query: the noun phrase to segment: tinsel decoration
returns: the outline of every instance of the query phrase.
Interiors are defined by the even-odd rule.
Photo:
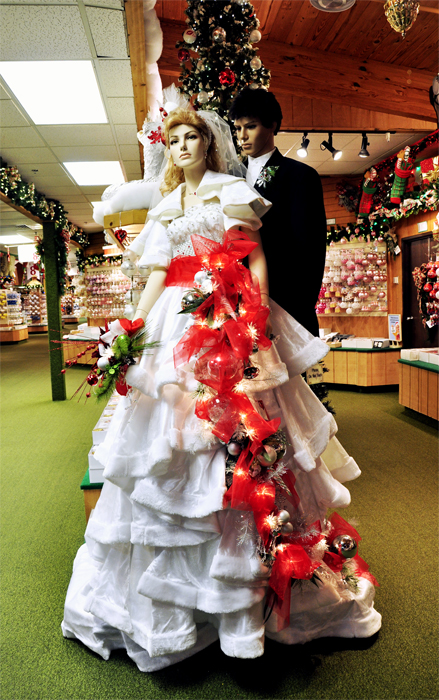
[[[182,41],[177,42],[176,48],[191,51],[191,58],[183,64],[180,76],[181,90],[192,101],[197,108],[215,110],[227,121],[229,106],[234,96],[246,86],[251,85],[268,88],[271,74],[263,65],[257,54],[258,49],[253,44],[260,39],[259,23],[251,2],[220,2],[216,0],[188,0],[186,11],[188,29],[184,32]]]

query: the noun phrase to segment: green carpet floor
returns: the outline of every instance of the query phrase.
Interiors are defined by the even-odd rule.
[[[383,616],[383,629],[371,640],[322,640],[298,647],[288,647],[267,641],[265,656],[258,660],[242,661],[223,656],[217,643],[189,660],[154,674],[142,674],[123,652],[114,653],[107,663],[75,641],[63,639],[60,628],[64,599],[76,550],[82,544],[85,521],[82,494],[78,488],[86,469],[92,429],[103,408],[92,400],[85,405],[70,401],[52,403],[49,382],[47,336],[34,336],[26,343],[2,347],[2,440],[1,444],[2,478],[2,631],[2,700],[121,700],[281,698],[290,699],[420,700],[438,698],[437,605],[437,430],[407,414],[398,403],[397,393],[365,394],[332,390],[329,397],[337,412],[340,440],[361,466],[364,474],[350,485],[352,505],[341,514],[355,521],[363,537],[360,552],[381,584],[376,596],[376,606]],[[84,368],[67,371],[69,397],[85,375]]]

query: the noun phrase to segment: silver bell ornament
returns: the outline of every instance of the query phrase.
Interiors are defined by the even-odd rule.
[[[277,453],[275,449],[269,445],[264,445],[264,449],[257,457],[258,462],[264,467],[270,466],[276,462],[277,458]]]
[[[124,260],[121,265],[120,269],[123,274],[128,277],[133,277],[136,273],[136,266],[132,261],[128,260]]]
[[[242,447],[238,442],[232,441],[228,443],[227,447],[227,451],[229,455],[233,456],[237,456],[241,453],[242,449]]]
[[[181,304],[182,310],[186,310],[186,309],[199,301],[202,301],[204,298],[202,294],[196,291],[189,291],[182,297]]]
[[[352,558],[356,555],[358,550],[358,546],[354,538],[349,535],[345,534],[346,535],[340,535],[335,537],[331,545],[331,549],[340,555],[347,559]]]
[[[212,38],[215,44],[221,44],[225,42],[226,38],[226,32],[222,27],[218,27],[213,30],[212,34]]]

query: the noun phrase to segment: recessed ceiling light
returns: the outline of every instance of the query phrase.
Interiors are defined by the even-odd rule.
[[[35,124],[86,124],[107,123],[108,121],[98,86],[92,63],[88,61],[14,61],[10,62],[0,62],[0,74]],[[42,95],[42,85],[49,86]]]
[[[30,244],[31,239],[27,237],[23,236],[19,234],[8,235],[0,236],[0,244],[4,245],[9,246],[24,244]]]
[[[94,161],[90,162],[64,162],[63,164],[69,172],[79,186],[108,185],[123,183],[125,179],[119,161]]]

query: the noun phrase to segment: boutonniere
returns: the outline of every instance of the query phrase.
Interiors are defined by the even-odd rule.
[[[270,183],[280,166],[266,166],[262,168],[258,177],[255,184],[261,187],[265,187],[269,183]]]

